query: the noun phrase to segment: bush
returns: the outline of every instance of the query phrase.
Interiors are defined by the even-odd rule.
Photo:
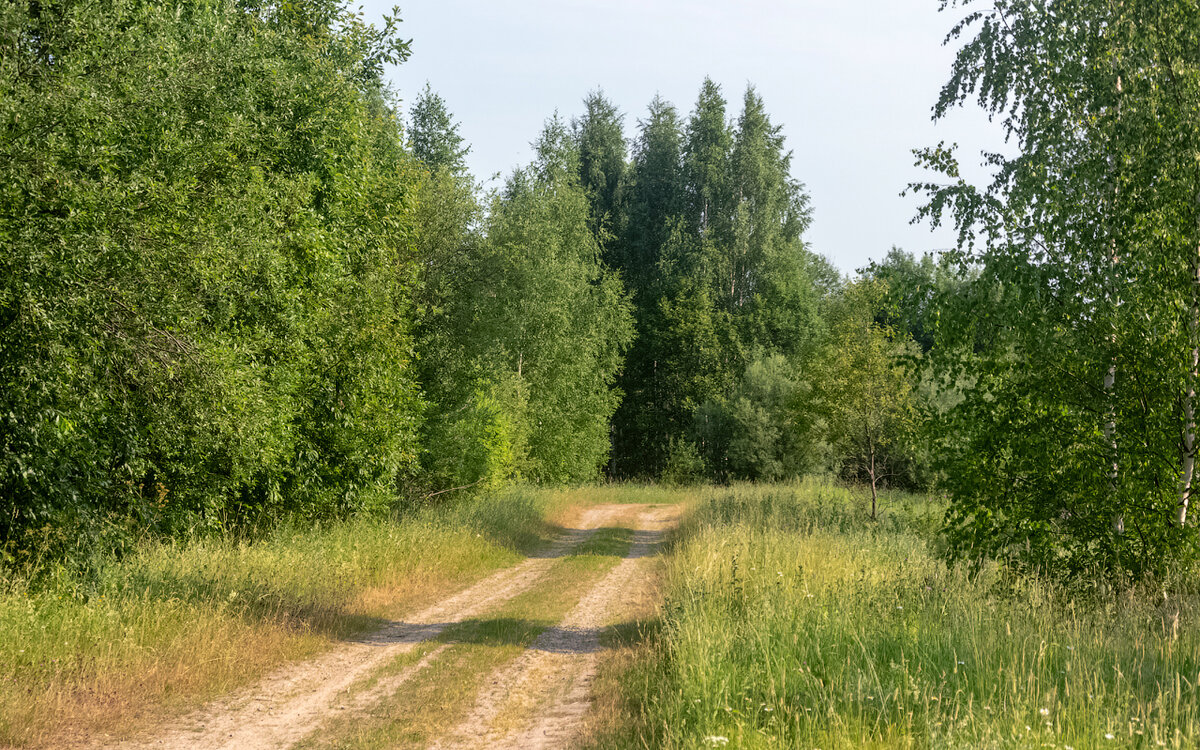
[[[701,482],[708,475],[708,468],[694,443],[685,439],[679,439],[672,437],[668,445],[667,456],[661,478],[664,483],[671,485],[686,485]]]
[[[239,4],[172,4],[119,0],[17,4],[0,13],[0,36],[9,41],[0,73],[0,239],[5,249],[0,261],[0,546],[16,557],[58,527],[86,530],[124,519],[164,532],[221,527],[270,514],[332,515],[353,509],[415,464],[419,400],[409,365],[408,303],[413,269],[409,218],[413,171],[381,80],[382,63],[404,57],[405,49],[329,0],[249,9]],[[98,535],[83,531],[79,544],[93,544]]]
[[[792,365],[780,354],[754,360],[747,368],[735,391],[729,396],[707,401],[696,411],[695,432],[705,458],[719,479],[771,480],[795,476],[818,467],[824,457],[822,447],[801,424],[797,406],[808,387],[796,377]]]

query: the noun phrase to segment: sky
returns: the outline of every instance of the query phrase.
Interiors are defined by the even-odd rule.
[[[720,85],[735,118],[747,84],[756,86],[774,123],[781,125],[793,158],[793,175],[807,186],[815,215],[806,241],[848,274],[897,247],[919,254],[954,246],[954,231],[910,224],[920,199],[900,196],[906,185],[924,175],[914,164],[912,149],[944,142],[959,144],[965,175],[974,182],[985,179],[979,150],[1004,148],[1000,128],[974,107],[954,112],[935,126],[930,111],[950,71],[955,49],[941,43],[962,10],[938,13],[938,0],[742,0],[738,2],[707,0],[415,0],[401,7],[401,36],[412,39],[412,57],[389,73],[406,109],[427,81],[446,101],[471,149],[467,163],[484,183],[532,160],[530,145],[555,111],[567,119],[581,114],[583,96],[598,88],[625,113],[626,138],[632,138],[650,100],[658,93],[685,114],[691,111],[705,75]],[[361,6],[368,20],[378,20],[394,3],[371,0]]]

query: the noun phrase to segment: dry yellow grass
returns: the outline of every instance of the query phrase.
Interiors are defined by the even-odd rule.
[[[123,560],[113,560],[94,581],[84,583],[65,574],[34,584],[10,574],[0,582],[0,746],[61,748],[105,736],[126,737],[163,718],[249,683],[287,661],[311,656],[350,634],[367,629],[514,562],[555,533],[543,516],[553,506],[543,492],[518,489],[472,502],[447,505],[399,519],[356,519],[317,529],[283,529],[250,545],[229,539],[206,539],[187,544],[148,544]]]
[[[333,722],[299,746],[303,748],[354,748],[359,749],[425,747],[466,718],[483,683],[499,668],[520,656],[547,627],[553,626],[598,579],[619,560],[629,546],[630,534],[624,529],[606,527],[566,558],[556,561],[542,583],[514,597],[485,616],[448,627],[436,640],[448,646],[430,664],[405,682],[394,695],[379,702],[365,715],[357,715]],[[409,655],[402,666],[410,665],[415,659]]]

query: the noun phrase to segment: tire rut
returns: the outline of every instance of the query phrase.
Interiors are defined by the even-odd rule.
[[[584,543],[618,511],[611,506],[598,506],[585,511],[577,528],[568,530],[546,549],[516,565],[497,572],[442,601],[402,621],[395,621],[365,636],[344,643],[314,659],[281,668],[252,687],[216,701],[164,727],[151,736],[118,743],[96,743],[91,746],[119,750],[238,750],[287,748],[319,728],[330,717],[360,711],[391,693],[432,661],[443,649],[437,648],[416,663],[356,694],[347,692],[395,658],[436,637],[449,626],[481,615],[532,587],[544,577],[557,558]]]
[[[479,695],[470,716],[441,740],[432,745],[430,750],[459,750],[470,748],[525,750],[547,750],[577,745],[591,701],[592,685],[596,677],[603,629],[623,612],[622,604],[638,594],[639,574],[643,574],[649,558],[677,517],[677,507],[656,507],[644,510],[638,519],[633,543],[625,558],[588,592],[558,626],[545,630],[517,660],[493,674],[486,688]],[[504,721],[509,714],[518,720],[509,724]]]

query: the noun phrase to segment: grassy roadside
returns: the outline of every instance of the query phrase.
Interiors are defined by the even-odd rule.
[[[1200,607],[1194,592],[1166,591],[1152,595],[1076,593],[1055,582],[1011,578],[994,569],[974,578],[940,564],[929,551],[927,531],[938,510],[917,498],[893,498],[888,514],[878,525],[863,521],[855,498],[846,490],[812,481],[797,485],[735,488],[710,494],[687,519],[666,570],[666,602],[658,629],[649,629],[620,679],[621,700],[596,743],[601,748],[786,747],[809,748],[1027,748],[1194,747],[1200,739],[1200,632],[1193,626]]]
[[[490,676],[498,669],[518,658],[544,630],[558,623],[590,588],[620,561],[630,547],[632,531],[622,528],[603,528],[571,554],[556,561],[541,583],[509,600],[485,615],[447,628],[438,638],[419,651],[420,656],[432,651],[439,643],[446,646],[424,669],[411,677],[390,697],[379,701],[367,714],[332,722],[299,745],[300,749],[331,748],[365,750],[426,747],[467,717],[474,705],[474,698]],[[399,670],[412,665],[420,658],[417,654],[405,654],[393,667]]]
[[[381,618],[412,609],[512,563],[553,536],[558,523],[570,525],[574,505],[614,501],[627,490],[615,489],[579,498],[568,492],[517,488],[465,502],[443,504],[396,520],[359,518],[314,529],[282,528],[250,545],[230,539],[207,539],[185,544],[148,543],[126,558],[109,564],[87,586],[65,574],[37,587],[11,574],[0,581],[0,746],[58,746],[103,734],[128,734],[153,719],[244,685],[285,661],[312,655],[348,634],[377,626]]]

